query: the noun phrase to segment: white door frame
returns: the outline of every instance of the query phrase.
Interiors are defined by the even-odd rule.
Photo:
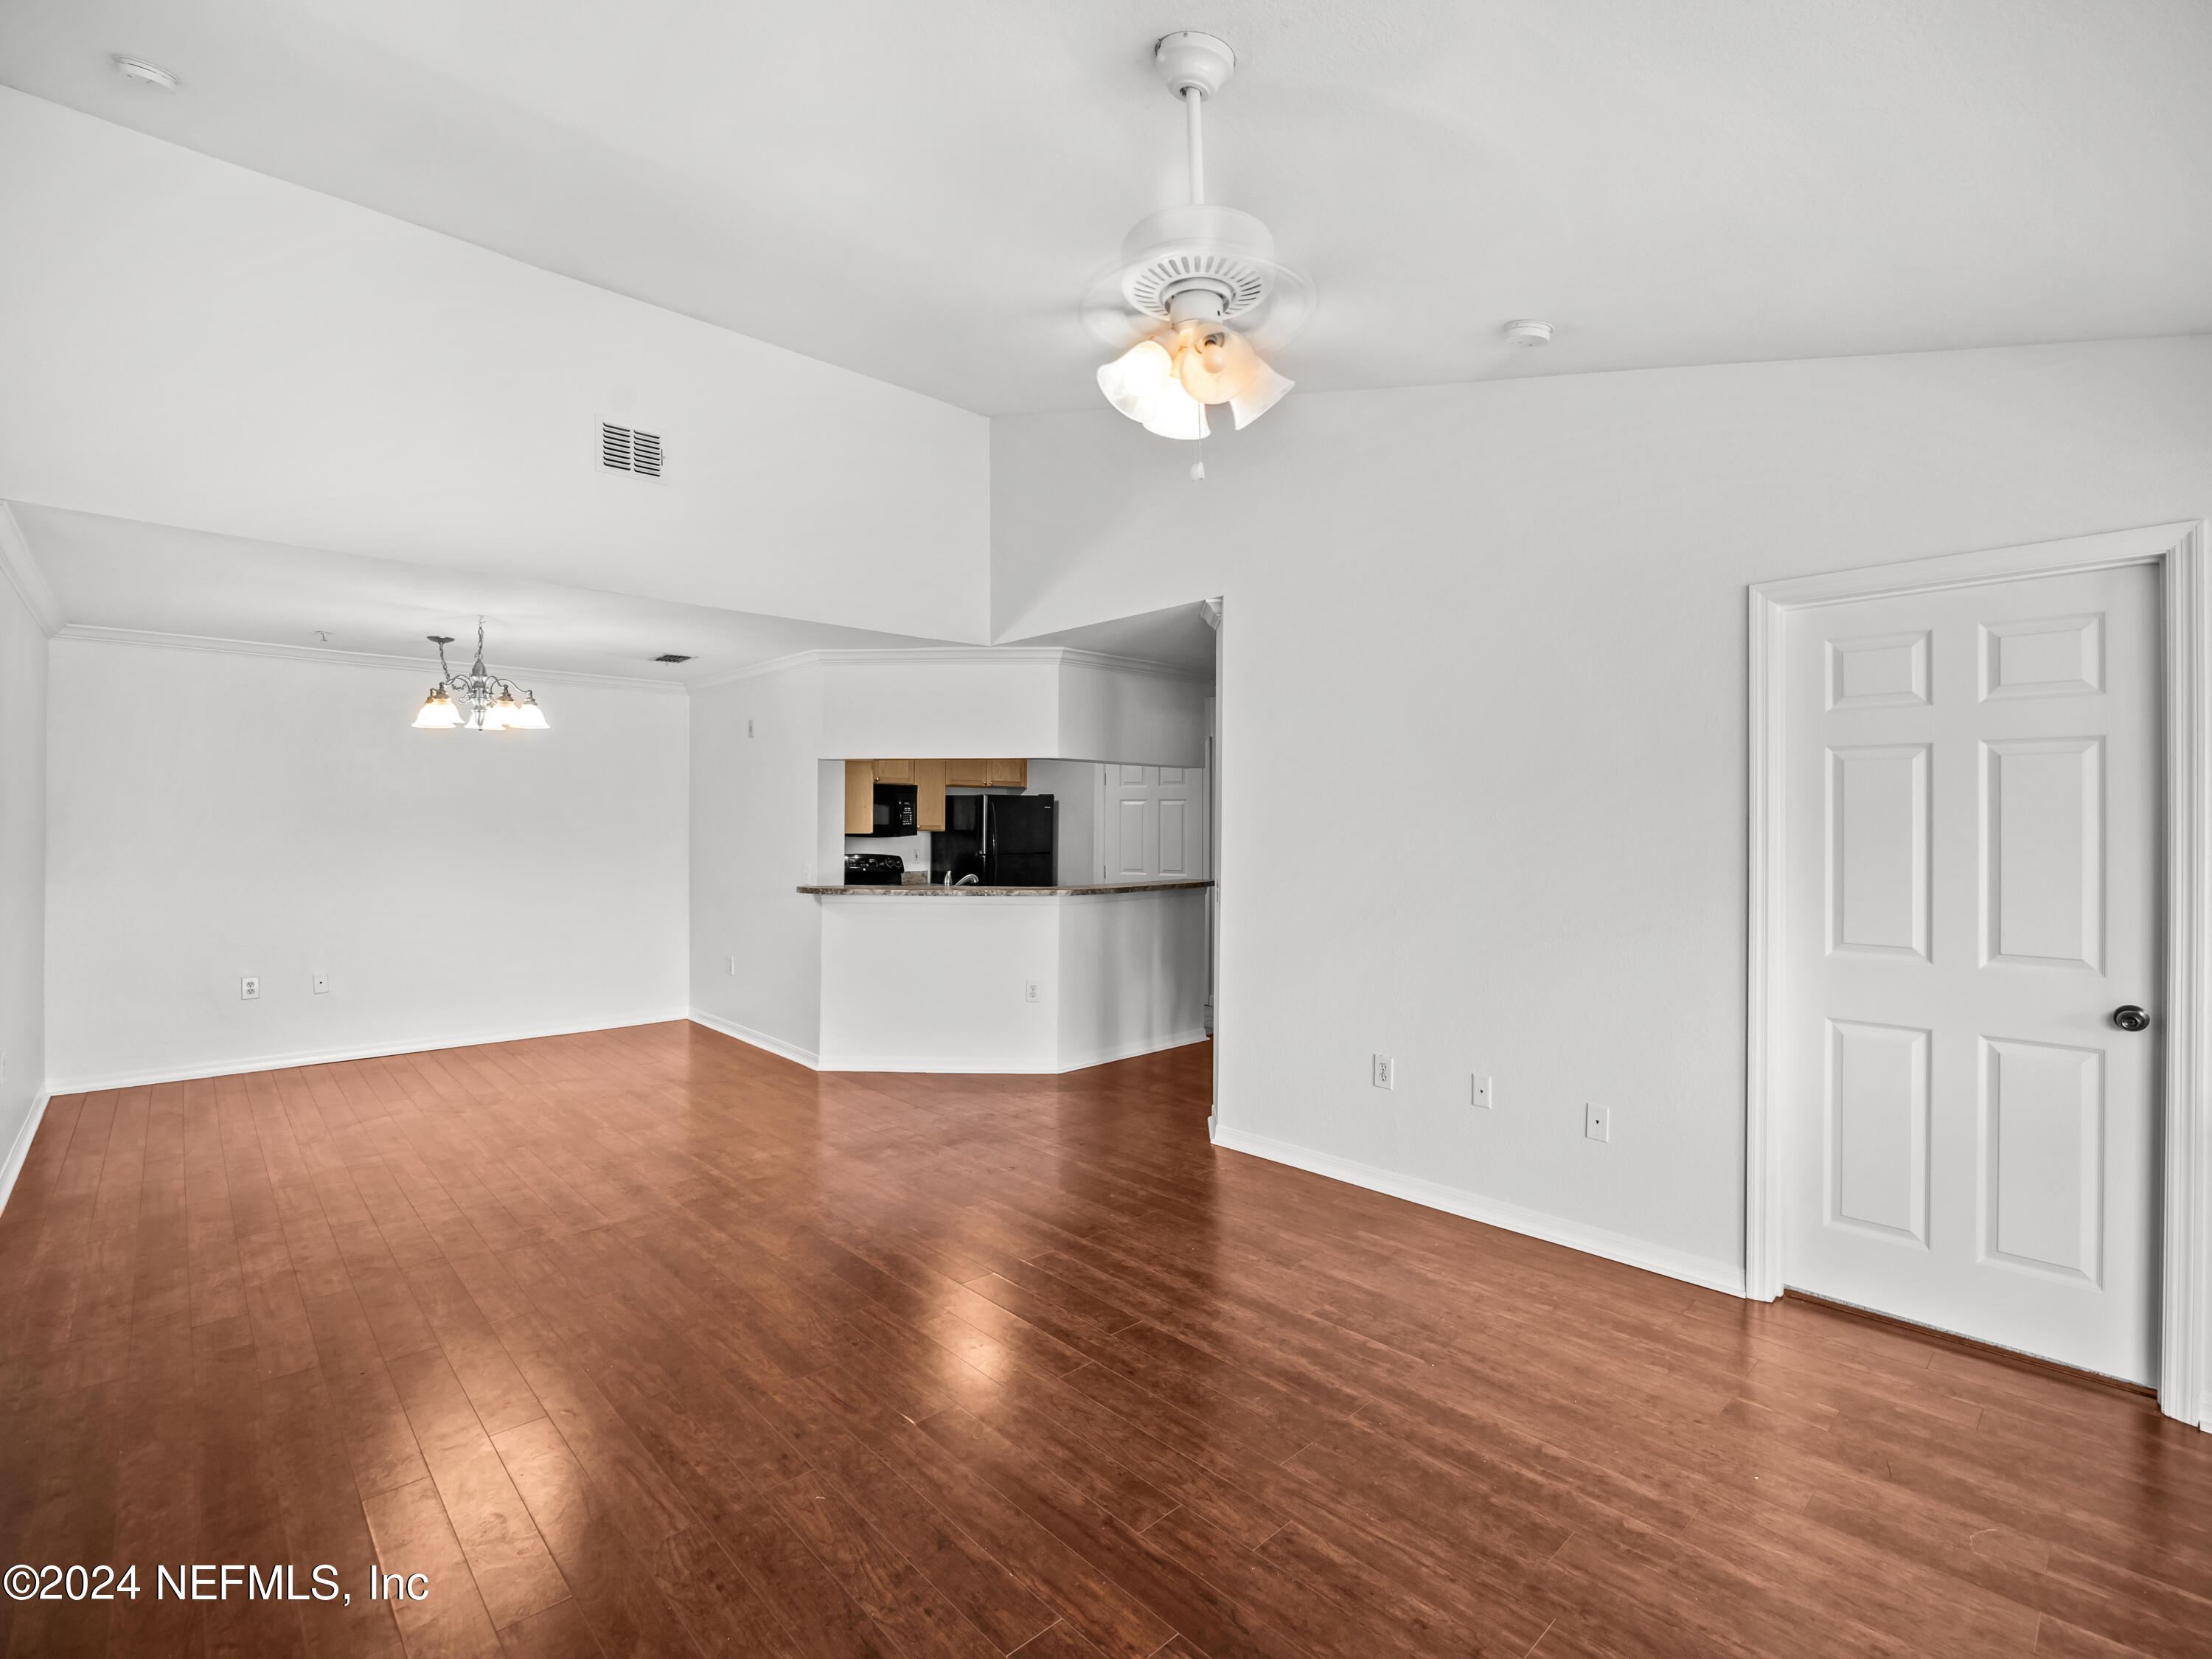
[[[1782,937],[1788,881],[1784,831],[1786,628],[1790,612],[1808,607],[2134,564],[2160,566],[2163,622],[2165,964],[2158,1011],[2164,1031],[2163,1228],[2159,1400],[2166,1414],[2212,1430],[2212,1094],[2206,1076],[2212,968],[2207,904],[2212,879],[2212,616],[2208,616],[2207,524],[2196,521],[1867,568],[1756,585],[1749,589],[1748,882],[1746,1174],[1746,1296],[1771,1301],[1783,1291],[1784,1206],[1778,1112],[1784,1082],[1773,1074],[1784,959]]]

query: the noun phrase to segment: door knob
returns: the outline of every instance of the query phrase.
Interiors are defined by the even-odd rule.
[[[2140,1032],[2148,1029],[2151,1023],[2149,1015],[2143,1008],[2134,1005],[2125,1005],[2115,1010],[2111,1017],[2112,1024],[2120,1030],[2130,1032]]]

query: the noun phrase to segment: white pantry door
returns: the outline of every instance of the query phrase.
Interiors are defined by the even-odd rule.
[[[1787,922],[1784,1041],[1784,1281],[1795,1288],[2139,1383],[2156,1381],[2159,988],[2160,618],[2156,568],[2137,565],[1799,610],[1788,623]],[[2114,1011],[2130,1004],[2148,1011],[2152,1028],[2137,1035],[2116,1027]]]
[[[1102,767],[1101,820],[1097,841],[1102,882],[1121,883],[1204,877],[1206,860],[1206,773],[1203,769],[1111,764]]]

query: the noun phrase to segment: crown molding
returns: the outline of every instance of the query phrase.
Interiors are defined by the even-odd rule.
[[[1212,677],[1157,661],[1062,647],[982,646],[900,648],[812,649],[690,681],[692,690],[704,690],[804,668],[858,665],[945,666],[981,665],[1029,664],[1084,667],[1164,678],[1192,684],[1212,684]]]
[[[61,640],[313,662],[325,665],[436,672],[436,659],[344,650],[337,647],[238,640],[77,624],[61,625],[53,636]],[[532,683],[580,684],[681,696],[688,690],[683,683],[511,665],[506,676],[519,682],[526,676]]]
[[[1070,647],[1059,651],[1062,661],[1070,665],[1097,667],[1106,671],[1150,676],[1186,683],[1212,685],[1214,675],[1153,660],[1100,653]]]
[[[40,572],[8,503],[0,501],[0,569],[44,633],[52,638],[65,626],[62,610]]]
[[[716,689],[737,683],[790,672],[813,665],[823,653],[811,650],[786,655],[750,665],[707,675],[688,682],[688,689],[694,692]]]

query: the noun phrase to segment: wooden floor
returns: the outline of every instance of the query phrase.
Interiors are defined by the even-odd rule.
[[[7,1653],[858,1656],[1446,1656],[2212,1654],[2212,1437],[2162,1419],[2145,1398],[2014,1367],[1797,1303],[1759,1307],[1209,1147],[1203,1046],[1061,1078],[823,1077],[690,1025],[668,1025],[56,1099],[0,1229],[0,1564],[137,1565],[137,1601],[0,1602]],[[317,1564],[334,1565],[351,1603],[307,1601],[156,1600],[155,1565],[292,1564],[303,1596]],[[425,1601],[368,1600],[370,1565],[424,1577]]]

